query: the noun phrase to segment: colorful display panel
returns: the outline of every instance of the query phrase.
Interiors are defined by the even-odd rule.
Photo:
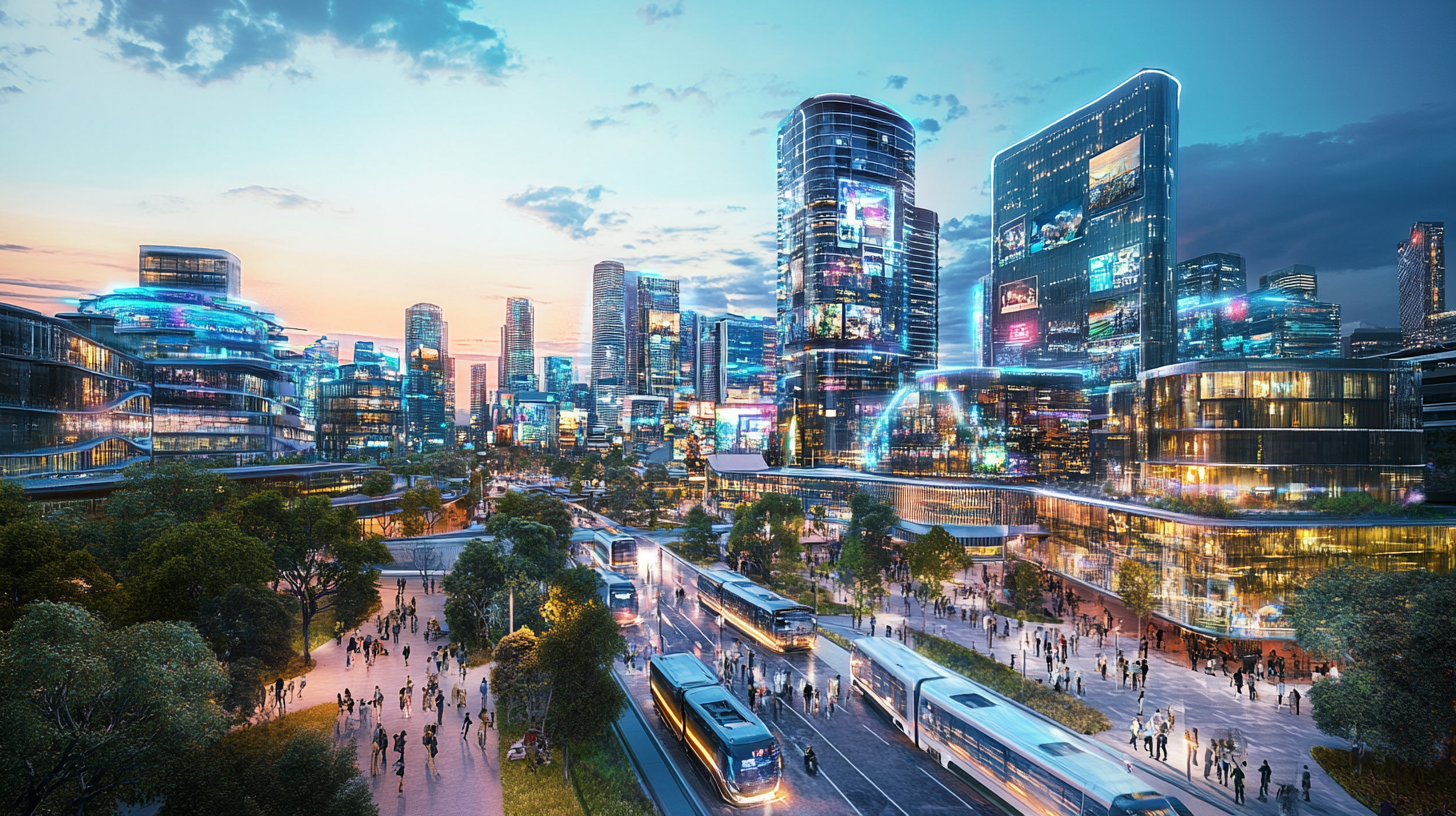
[[[1108,208],[1140,196],[1142,191],[1141,180],[1141,133],[1128,140],[1090,159],[1088,164],[1089,176],[1088,207],[1092,210]]]
[[[854,304],[845,305],[844,326],[844,340],[881,340],[884,333],[881,308]]]
[[[1142,267],[1140,245],[1133,245],[1119,250],[1090,258],[1088,263],[1089,291],[1095,293],[1111,289],[1133,286],[1140,284]]]
[[[1034,276],[1029,278],[1018,280],[1002,285],[999,290],[998,307],[1001,314],[1008,314],[1021,311],[1038,309],[1038,278]]]
[[[1004,265],[1020,259],[1024,255],[1026,247],[1026,233],[1025,216],[1015,219],[1001,228],[996,242],[998,265]]]
[[[862,245],[889,246],[894,243],[894,219],[895,197],[894,189],[888,186],[841,178],[838,187],[838,242],[840,247],[856,248]]]
[[[842,335],[842,319],[843,305],[836,303],[830,304],[817,304],[809,306],[808,319],[808,334],[814,338],[827,339],[840,339]]]
[[[719,406],[716,410],[716,429],[715,450],[719,452],[761,452],[767,449],[776,424],[778,410],[774,404],[741,404]]]
[[[806,325],[806,310],[803,306],[784,313],[779,319],[777,328],[781,338],[781,343],[787,344],[801,342],[807,338]]]
[[[1084,233],[1084,215],[1081,200],[1074,200],[1032,219],[1027,238],[1029,254],[1054,249],[1082,238]]]
[[[680,313],[655,310],[649,310],[649,336],[674,337],[678,336],[680,327]]]
[[[796,257],[790,260],[789,265],[790,289],[791,293],[802,291],[804,287],[804,259],[801,257]]]
[[[1038,322],[1035,318],[1010,324],[1007,330],[1007,343],[1013,345],[1029,345],[1034,344],[1039,340]]]
[[[1135,335],[1139,332],[1140,298],[1136,293],[1092,301],[1088,316],[1088,337],[1092,339],[1109,339],[1120,336]]]

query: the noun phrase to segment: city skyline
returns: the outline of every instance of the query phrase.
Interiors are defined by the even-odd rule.
[[[449,20],[419,43],[328,46],[342,38],[328,29],[295,32],[269,65],[232,51],[209,65],[177,55],[186,24],[161,17],[156,36],[175,46],[152,64],[114,57],[134,9],[124,2],[108,10],[106,33],[93,15],[64,26],[44,4],[7,4],[3,35],[6,113],[34,125],[0,134],[0,145],[28,160],[3,171],[0,298],[48,313],[67,310],[61,301],[119,286],[139,243],[215,247],[237,254],[246,269],[249,297],[277,312],[301,346],[320,335],[400,345],[399,310],[418,301],[447,303],[455,326],[450,352],[465,364],[496,359],[503,297],[526,296],[539,305],[538,354],[569,354],[588,370],[590,268],[604,258],[683,281],[682,309],[761,316],[772,313],[773,136],[778,116],[814,93],[842,91],[877,99],[911,120],[919,135],[918,204],[940,213],[942,226],[941,345],[949,362],[966,360],[969,285],[989,268],[989,157],[1149,65],[1167,69],[1184,83],[1178,259],[1214,251],[1244,254],[1252,276],[1294,263],[1315,265],[1347,320],[1395,325],[1394,285],[1362,298],[1370,274],[1394,278],[1393,247],[1417,220],[1442,221],[1453,209],[1445,131],[1455,115],[1450,90],[1398,79],[1454,66],[1453,56],[1419,43],[1376,65],[1344,66],[1326,55],[1401,21],[1376,19],[1359,28],[1291,7],[1264,13],[1235,51],[1260,55],[1258,69],[1230,67],[1228,48],[1212,59],[1179,46],[1205,19],[1192,9],[1123,25],[1158,34],[1140,51],[1115,60],[1072,35],[1110,14],[1069,12],[1032,59],[993,36],[1007,11],[928,11],[887,28],[873,49],[846,22],[768,6],[716,9],[703,5],[583,7],[580,30],[562,30],[521,9],[468,10],[464,17],[492,26],[493,35],[462,35]],[[104,119],[122,107],[171,123],[141,139],[122,128],[112,151],[74,150],[75,108]],[[1337,210],[1320,202],[1331,144],[1360,149],[1362,188]],[[780,46],[810,24],[877,58],[828,67]],[[646,52],[604,70],[577,60],[571,45],[606,31]],[[758,73],[729,72],[738,54],[696,47],[706,30],[727,26],[765,56]],[[1292,96],[1254,77],[1312,63],[1325,75]],[[1271,40],[1282,27],[1270,15],[1312,26],[1320,52]],[[438,131],[428,157],[398,151],[425,121]],[[244,138],[276,117],[296,119],[294,139]],[[246,111],[248,124],[199,138],[201,120]],[[1251,169],[1297,155],[1303,145],[1326,159],[1290,161],[1269,181]],[[477,114],[447,122],[461,103],[496,112],[502,126],[485,128]],[[952,32],[975,41],[975,60],[945,53]],[[379,87],[377,104],[341,102],[365,82]],[[1419,5],[1428,22],[1453,16],[1449,7]],[[697,148],[706,142],[720,159],[703,168]],[[489,159],[502,150],[514,157],[509,169]],[[402,105],[410,122],[381,121]],[[1235,207],[1242,193],[1260,207]],[[1235,7],[1231,25],[1253,9]],[[554,136],[522,139],[541,127]],[[498,247],[481,262],[480,244]],[[1435,174],[1411,164],[1419,154]],[[465,145],[485,133],[484,149]]]

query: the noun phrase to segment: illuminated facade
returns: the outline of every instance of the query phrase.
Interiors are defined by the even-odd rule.
[[[1454,322],[1446,311],[1445,288],[1444,222],[1418,222],[1413,225],[1408,239],[1397,246],[1397,283],[1401,329],[1407,348],[1456,339],[1456,331],[1450,331]]]
[[[499,388],[510,392],[538,391],[538,383],[535,365],[534,342],[534,309],[529,299],[512,297],[506,300],[506,320],[501,329],[501,354],[499,366]]]
[[[556,394],[533,391],[519,391],[514,394],[513,409],[513,444],[530,449],[553,452],[557,451],[559,442],[559,416],[560,406]]]
[[[616,261],[602,261],[593,267],[591,363],[591,387],[594,403],[591,407],[594,421],[610,428],[618,424],[622,399],[627,393],[627,346],[625,307],[626,277],[624,265]]]
[[[904,241],[909,279],[907,318],[907,334],[908,370],[921,371],[938,367],[939,347],[938,319],[939,315],[938,279],[939,275],[939,221],[937,213],[920,207],[907,206],[905,210]]]
[[[679,282],[654,275],[638,274],[632,287],[634,294],[628,306],[628,372],[633,394],[673,398],[679,381],[681,344]]]
[[[427,303],[419,303],[408,308],[405,313],[405,340],[402,402],[405,419],[405,443],[409,450],[418,452],[443,449],[453,443],[454,417],[447,413],[446,325],[440,307]]]
[[[1194,291],[1180,287],[1178,333],[1179,360],[1254,358],[1342,357],[1340,305],[1317,301],[1317,277],[1313,266],[1294,265],[1260,277],[1260,289],[1246,294],[1232,285],[1220,288],[1209,286]]]
[[[1403,346],[1401,329],[1370,326],[1366,325],[1352,330],[1343,339],[1343,357],[1356,359],[1377,357],[1401,351]]]
[[[488,363],[471,364],[470,371],[470,427],[472,439],[478,450],[485,445],[486,433],[489,429],[490,393],[488,374]]]
[[[570,402],[572,398],[572,389],[574,382],[574,361],[572,357],[566,356],[545,356],[543,360],[543,372],[545,384],[545,391],[556,395],[559,402]]]
[[[396,452],[404,441],[404,418],[400,381],[373,361],[359,362],[356,353],[356,362],[339,367],[339,378],[320,383],[318,444],[321,457],[333,461],[359,456],[378,457]]]
[[[172,246],[142,245],[139,252],[139,282],[142,287],[191,291],[236,300],[241,294],[241,262],[234,254],[223,250]]]
[[[867,447],[864,470],[895,475],[985,479],[1040,480],[1079,478],[1089,474],[1089,411],[1082,390],[1082,376],[1075,372],[1042,372],[979,368],[922,371],[915,387],[904,388],[884,414],[884,428]]]
[[[1136,75],[1101,98],[996,155],[993,160],[993,254],[992,361],[994,365],[1077,369],[1086,373],[1089,387],[1135,379],[1139,372],[1174,362],[1176,351],[1176,286],[1174,279],[1180,84],[1164,71],[1147,70]]]
[[[66,321],[7,304],[0,304],[0,476],[11,478],[114,469],[148,458],[151,451],[151,400],[142,360],[101,344]]]
[[[1332,359],[1296,360],[1231,360],[1182,363],[1143,373],[1141,380],[1142,431],[1138,441],[1142,488],[1167,495],[1216,495],[1235,502],[1290,502],[1362,491],[1385,501],[1399,501],[1420,488],[1425,468],[1421,416],[1420,378],[1417,367],[1410,362]]]
[[[777,244],[778,422],[788,465],[857,464],[863,453],[863,443],[884,406],[918,365],[911,359],[911,294],[922,307],[931,261],[922,259],[919,283],[912,279],[907,242],[918,233],[905,222],[915,203],[915,133],[909,122],[889,107],[864,97],[827,93],[804,101],[779,124]],[[926,236],[934,215],[918,210],[919,236]]]
[[[679,374],[676,398],[680,401],[690,401],[700,399],[702,364],[700,359],[703,334],[708,322],[703,315],[691,310],[682,310],[680,315]]]
[[[665,422],[668,417],[669,404],[667,398],[659,396],[641,395],[633,395],[625,398],[622,409],[622,424],[626,441],[635,448],[659,445],[665,441]]]
[[[747,318],[735,315],[726,315],[709,322],[703,338],[700,398],[704,401],[716,403],[754,403],[773,402],[776,388],[777,332],[773,318]]]

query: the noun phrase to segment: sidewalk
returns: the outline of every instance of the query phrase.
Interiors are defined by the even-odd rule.
[[[398,794],[392,743],[384,773],[370,777],[370,739],[376,724],[372,716],[360,717],[362,710],[357,705],[353,729],[345,729],[341,719],[335,735],[341,741],[356,739],[359,767],[382,813],[456,816],[501,813],[503,809],[496,732],[489,731],[486,751],[482,752],[476,739],[478,725],[472,726],[468,739],[461,739],[460,732],[466,710],[474,722],[480,709],[479,685],[490,666],[471,669],[462,685],[468,692],[468,705],[460,710],[450,703],[450,687],[460,682],[458,670],[441,674],[441,688],[447,695],[442,725],[438,728],[437,780],[426,768],[426,748],[421,741],[426,723],[436,723],[437,712],[422,710],[421,699],[426,682],[426,658],[442,641],[424,641],[425,623],[434,616],[443,624],[444,593],[424,594],[418,577],[387,573],[379,581],[384,612],[394,608],[394,583],[398,576],[410,579],[404,600],[417,599],[419,633],[400,632],[400,645],[388,644],[389,655],[380,657],[372,668],[356,656],[351,668],[344,667],[344,648],[331,641],[312,652],[317,666],[307,675],[308,685],[302,698],[295,697],[291,709],[336,702],[336,695],[349,688],[356,700],[372,698],[376,684],[385,695],[381,721],[390,736],[406,730],[406,765],[404,794]],[[411,719],[404,719],[398,705],[398,691],[405,684],[407,674],[415,681]],[[376,634],[372,617],[360,630],[360,636]],[[408,669],[400,651],[407,642],[412,650]],[[488,708],[495,709],[493,696]]]
[[[1128,744],[1128,725],[1138,709],[1138,693],[1121,687],[1121,678],[1114,673],[1117,651],[1110,633],[1103,648],[1098,648],[1096,636],[1081,639],[1077,653],[1069,655],[1069,666],[1082,674],[1086,702],[1106,713],[1113,727],[1094,738],[1173,785],[1199,793],[1233,812],[1278,815],[1272,794],[1283,783],[1298,787],[1303,765],[1309,764],[1312,778],[1311,803],[1300,802],[1301,812],[1316,814],[1359,814],[1367,811],[1334,782],[1308,754],[1315,744],[1344,748],[1344,742],[1320,733],[1314,724],[1308,699],[1309,683],[1285,682],[1305,695],[1299,716],[1275,707],[1275,685],[1261,682],[1258,702],[1236,694],[1229,679],[1219,673],[1211,677],[1191,669],[1180,642],[1165,637],[1163,652],[1150,647],[1148,683],[1143,708],[1145,721],[1156,709],[1181,708],[1165,762],[1156,762]],[[1203,748],[1232,728],[1241,731],[1250,746],[1246,756],[1247,804],[1233,805],[1233,787],[1219,785],[1216,772],[1203,779],[1203,755],[1190,762],[1181,735],[1183,729],[1197,727]],[[987,650],[987,632],[978,624],[984,610],[962,623],[958,604],[956,617],[937,618],[928,607],[924,621],[929,634],[940,635],[943,624],[946,638],[985,654]],[[905,605],[896,585],[887,607],[883,602],[874,610],[880,637],[888,623],[899,637]],[[995,635],[990,654],[1005,664],[1015,653],[1018,671],[1023,668],[1020,637],[1013,619],[1010,639]],[[1048,682],[1044,657],[1027,648],[1025,675]],[[1273,769],[1269,802],[1257,802],[1260,763],[1267,759]],[[1129,633],[1137,631],[1137,621],[1114,599],[1106,599],[1106,607]],[[1024,631],[1034,636],[1038,627],[1049,627],[1056,635],[1067,634],[1070,645],[1073,626],[1069,617],[1063,625],[1027,623]],[[921,629],[920,608],[912,597],[908,624],[912,632]],[[1091,617],[1106,612],[1084,593],[1080,609]],[[1096,655],[1105,654],[1109,664],[1107,681],[1095,673]],[[1120,641],[1127,659],[1134,659],[1138,643],[1125,635]],[[823,616],[823,620],[849,627],[848,616]],[[977,608],[979,601],[957,601]],[[868,629],[868,617],[860,631]]]

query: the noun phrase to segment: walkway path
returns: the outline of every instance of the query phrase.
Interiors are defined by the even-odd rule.
[[[462,687],[468,690],[468,705],[462,710],[450,704],[450,686],[460,682],[458,670],[441,675],[446,698],[443,722],[438,731],[437,779],[427,772],[425,747],[421,742],[425,724],[436,722],[436,711],[422,711],[421,699],[426,682],[425,658],[441,641],[424,641],[425,624],[432,616],[443,622],[444,593],[424,594],[418,574],[410,577],[405,599],[416,598],[420,632],[413,634],[402,628],[399,646],[389,644],[390,655],[380,657],[371,668],[358,659],[346,670],[344,648],[331,641],[312,652],[318,666],[307,675],[308,685],[302,699],[295,699],[291,708],[335,702],[335,696],[350,688],[356,699],[372,698],[376,684],[385,696],[382,721],[388,734],[407,733],[405,791],[399,795],[393,769],[393,744],[384,773],[370,777],[370,737],[376,724],[372,717],[358,718],[362,708],[356,707],[356,724],[350,729],[339,728],[340,739],[357,738],[358,765],[369,784],[382,815],[474,816],[503,813],[496,732],[490,730],[485,751],[478,746],[476,726],[472,726],[468,741],[459,737],[466,710],[474,721],[480,709],[478,686],[490,667],[471,668]],[[404,719],[398,705],[398,692],[408,675],[415,681],[412,718]],[[405,575],[386,573],[381,580],[381,596],[385,612],[394,608],[395,580]],[[360,629],[360,636],[376,634],[373,619]],[[400,650],[407,643],[412,651],[406,668]],[[488,708],[495,709],[493,696]]]

